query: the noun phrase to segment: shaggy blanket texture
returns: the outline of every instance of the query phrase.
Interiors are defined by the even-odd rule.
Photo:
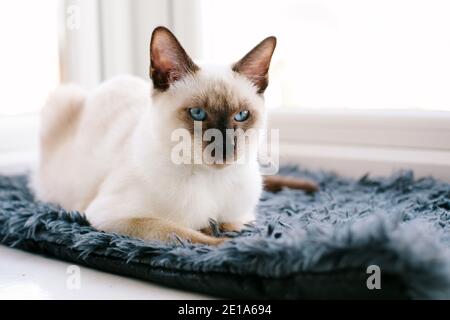
[[[35,201],[27,186],[27,178],[23,176],[0,176],[0,242],[6,245],[40,253],[107,271],[149,280],[177,288],[187,289],[222,297],[245,298],[450,298],[450,184],[427,178],[415,180],[411,172],[405,171],[386,178],[363,177],[358,180],[344,178],[325,172],[311,172],[292,167],[283,167],[281,174],[308,178],[319,182],[321,190],[315,194],[308,194],[302,191],[284,190],[276,194],[265,192],[259,204],[257,222],[238,234],[227,234],[234,238],[218,247],[195,245],[179,240],[172,244],[144,241],[115,234],[100,232],[91,227],[82,214],[74,212],[66,212],[56,206]],[[369,265],[378,265],[381,271],[381,290],[368,290],[366,282],[371,273],[366,270]]]

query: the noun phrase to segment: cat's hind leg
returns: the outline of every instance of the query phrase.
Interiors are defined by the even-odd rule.
[[[217,227],[220,232],[238,232],[242,230],[245,224],[241,223],[237,223],[225,222],[223,223],[219,223]],[[215,233],[212,226],[199,230],[203,233],[207,235],[213,236]]]

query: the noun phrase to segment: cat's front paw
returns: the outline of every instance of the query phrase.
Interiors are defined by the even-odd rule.
[[[219,226],[219,228],[221,232],[238,232],[242,230],[244,226],[244,224],[240,223],[220,223]]]
[[[210,226],[202,229],[200,231],[204,234],[208,235],[209,236],[216,236],[220,233],[231,232],[237,232],[241,231],[244,226],[244,224],[240,223],[218,223],[220,224]]]

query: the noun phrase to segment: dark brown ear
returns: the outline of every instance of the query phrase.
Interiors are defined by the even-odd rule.
[[[187,54],[174,35],[166,28],[162,26],[155,28],[152,34],[150,45],[150,76],[153,82],[154,89],[161,91],[165,91],[169,88],[170,84],[180,79],[186,74],[195,72],[199,69]]]
[[[233,65],[232,70],[246,76],[257,88],[259,93],[263,93],[268,85],[268,72],[272,56],[276,46],[276,38],[272,36],[265,39],[255,47],[239,61]]]

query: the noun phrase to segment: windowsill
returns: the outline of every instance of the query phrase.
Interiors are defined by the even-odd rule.
[[[38,153],[39,115],[37,114],[30,114],[14,116],[0,116],[0,173],[8,174],[21,173],[30,169],[37,163]]]
[[[31,150],[37,148],[39,131],[39,113],[32,113],[30,114],[12,116],[0,116],[0,154],[18,151]]]
[[[25,173],[34,168],[37,163],[37,158],[38,158],[36,150],[31,150],[27,151],[26,150],[22,151],[12,151],[4,153],[0,153],[0,174],[20,174]]]
[[[398,170],[413,170],[416,177],[431,176],[450,182],[450,151],[400,148],[372,147],[340,145],[315,144],[299,143],[282,143],[280,146],[280,162],[298,164],[306,168],[319,170],[323,169],[333,171],[341,175],[351,177],[357,178],[367,173],[378,176],[384,176],[389,175]]]
[[[433,176],[443,180],[450,181],[450,112],[409,111],[355,110],[330,110],[279,109],[270,111],[269,122],[269,127],[273,129],[280,129],[280,163],[299,163],[306,168],[331,170],[345,176],[358,177],[367,173],[374,175],[388,175],[397,170],[406,169],[412,169],[417,176]]]
[[[330,110],[287,109],[275,109],[269,111],[269,128],[280,129],[280,138],[282,142],[333,144],[344,145],[409,148],[433,150],[450,150],[450,112],[397,110],[393,111],[385,110],[352,110],[348,109],[338,110]]]

